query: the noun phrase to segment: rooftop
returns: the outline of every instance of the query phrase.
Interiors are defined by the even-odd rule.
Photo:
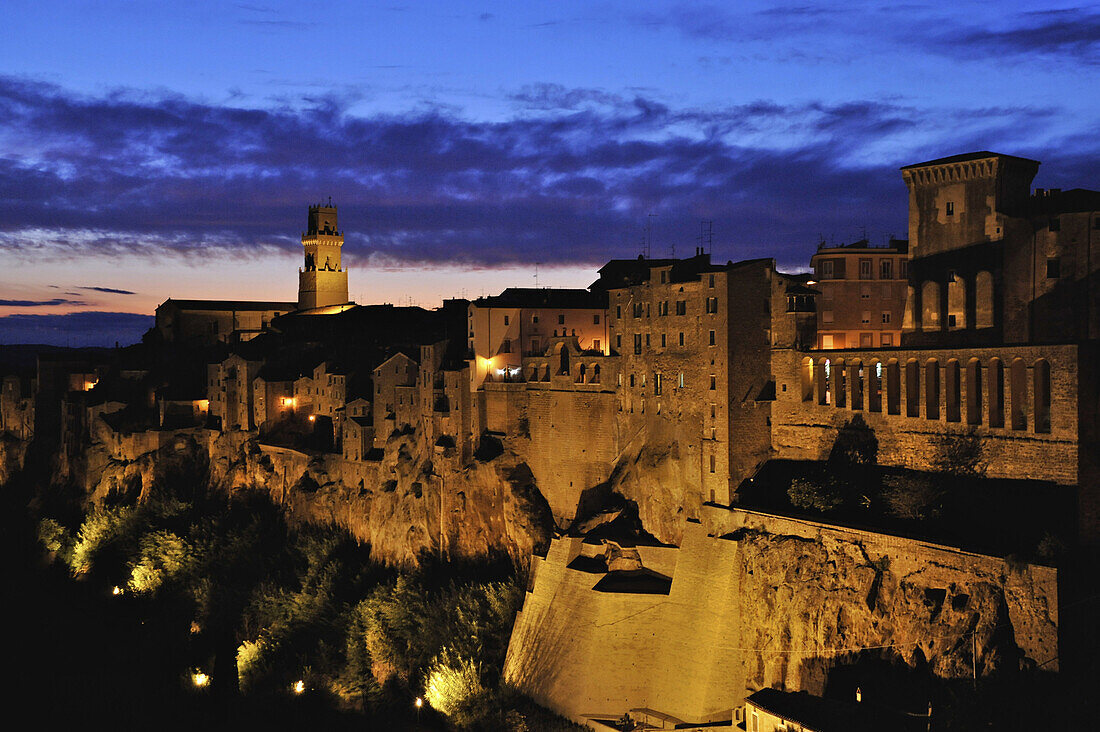
[[[601,309],[606,307],[606,295],[579,288],[507,288],[500,295],[480,298],[472,303],[479,307],[542,308],[594,308]]]
[[[900,170],[905,170],[917,168],[981,160],[992,158],[1000,158],[1034,164],[1037,166],[1041,163],[1035,160],[988,151],[978,151],[945,157],[914,164],[903,166]]]
[[[187,300],[170,298],[163,303],[158,308],[167,306],[171,304],[182,310],[203,310],[207,311],[230,310],[251,310],[255,311],[278,310],[291,311],[297,309],[297,302],[218,300]]]

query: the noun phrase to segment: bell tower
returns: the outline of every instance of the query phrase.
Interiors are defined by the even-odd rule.
[[[329,198],[328,205],[318,204],[308,208],[308,228],[301,238],[304,251],[304,265],[299,271],[299,284],[298,307],[300,311],[348,303],[348,291],[347,272],[341,266],[341,253],[344,237],[337,227],[337,210]]]

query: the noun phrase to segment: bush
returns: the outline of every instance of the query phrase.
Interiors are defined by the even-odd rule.
[[[141,593],[152,593],[157,591],[165,582],[179,577],[193,568],[196,561],[193,549],[187,541],[169,531],[155,531],[143,536],[140,541],[139,555],[132,565],[129,586],[131,590]]]
[[[67,562],[72,548],[72,540],[66,529],[56,520],[49,518],[44,518],[39,523],[37,529],[37,535],[40,545],[48,552],[53,553]]]
[[[903,475],[901,476],[889,476],[884,479],[882,497],[890,514],[898,518],[910,520],[918,520],[934,518],[940,514],[943,491],[927,479]]]
[[[801,478],[796,478],[791,481],[788,491],[788,496],[792,504],[797,508],[825,513],[835,510],[843,504],[843,497],[835,480],[822,482]]]
[[[132,533],[134,529],[136,511],[133,507],[120,506],[111,508],[97,507],[89,514],[81,526],[69,560],[70,567],[74,574],[82,574],[92,569],[96,555],[109,545],[133,538]]]
[[[463,726],[471,722],[476,715],[473,702],[485,693],[485,688],[482,683],[480,670],[473,660],[461,656],[446,648],[433,661],[427,672],[424,697],[433,708],[445,715],[452,718],[455,723]]]

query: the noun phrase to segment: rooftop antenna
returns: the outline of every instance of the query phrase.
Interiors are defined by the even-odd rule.
[[[704,253],[712,249],[713,233],[713,220],[700,220],[700,234],[698,238],[700,246],[700,253]]]
[[[649,213],[647,217],[645,232],[645,255],[647,259],[651,258],[652,236],[652,220],[657,217],[657,213]]]
[[[331,194],[328,198],[328,207],[332,208],[332,199]]]
[[[534,285],[536,289],[539,287],[538,280],[538,268],[541,263],[536,261],[535,265],[534,278]]]

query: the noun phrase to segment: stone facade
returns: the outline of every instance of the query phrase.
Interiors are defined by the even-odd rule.
[[[886,246],[874,247],[865,240],[851,244],[831,247],[820,246],[809,262],[815,281],[814,288],[819,291],[816,347],[822,349],[868,347],[891,347],[900,345],[902,324],[907,293],[907,241],[891,240]]]

